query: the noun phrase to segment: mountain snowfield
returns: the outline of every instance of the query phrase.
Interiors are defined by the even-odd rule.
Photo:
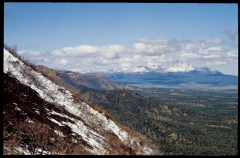
[[[154,65],[150,66],[142,66],[134,67],[126,69],[118,68],[120,69],[112,69],[108,71],[104,72],[104,73],[108,74],[109,73],[145,73],[149,72],[164,73],[169,73],[174,72],[172,73],[182,72],[182,73],[194,71],[195,70],[199,72],[204,72],[217,73],[218,71],[214,69],[204,67],[202,68],[198,68],[194,67],[191,65],[185,62],[181,61],[178,60],[173,63],[168,67],[166,68],[162,68],[164,67]]]
[[[78,69],[79,70],[71,70],[80,73],[101,73],[105,74],[124,73],[147,73],[151,72],[158,73],[164,73],[162,74],[169,73],[176,73],[180,72],[182,73],[186,73],[194,71],[208,73],[221,73],[215,69],[204,67],[201,68],[195,67],[185,62],[178,60],[173,63],[168,67],[164,68],[160,66],[155,65],[149,66],[140,66],[127,68],[123,68],[111,69],[103,71],[86,71]]]
[[[171,67],[169,67],[164,71],[167,72],[188,72],[194,70],[195,68],[188,64],[184,62],[180,61],[178,61],[174,62],[174,63],[169,66]]]
[[[132,147],[137,153],[135,154],[148,155],[153,154],[153,150],[145,144],[141,144],[138,138],[128,134],[128,132],[118,126],[111,120],[106,118],[106,116],[102,114],[90,107],[87,103],[83,102],[75,102],[71,93],[67,90],[54,83],[40,73],[35,71],[15,57],[4,48],[4,73],[9,74],[13,77],[17,79],[23,84],[28,86],[39,94],[40,97],[48,102],[56,104],[62,106],[70,113],[74,115],[82,118],[88,125],[85,124],[80,120],[66,116],[55,111],[50,111],[48,112],[63,117],[69,118],[70,122],[66,122],[64,121],[60,122],[52,118],[48,117],[48,119],[54,122],[60,126],[69,126],[74,134],[79,135],[87,142],[93,147],[91,148],[85,148],[90,152],[97,155],[104,155],[109,154],[109,149],[106,148],[106,144],[105,137],[98,132],[100,130],[104,130],[112,132],[122,141],[124,145]],[[18,151],[22,150],[25,154],[29,154],[29,152],[25,150],[25,151],[19,147]],[[61,136],[65,136],[59,131],[54,131]],[[95,128],[90,128],[93,124]],[[47,153],[47,151],[44,152]]]
[[[158,66],[154,65],[152,66],[140,66],[133,68],[126,69],[124,72],[131,73],[131,72],[134,73],[149,72],[161,70],[162,68]]]

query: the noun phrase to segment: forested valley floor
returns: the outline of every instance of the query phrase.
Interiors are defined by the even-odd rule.
[[[154,142],[165,155],[199,155],[203,156],[208,155],[238,155],[238,129],[238,96],[237,92],[219,92],[187,90],[162,88],[148,89],[141,89],[137,91],[132,91],[127,89],[117,90],[110,90],[106,91],[102,90],[95,90],[79,85],[78,89],[83,93],[82,97],[86,100],[90,101],[107,110],[112,118],[129,127],[145,135]]]

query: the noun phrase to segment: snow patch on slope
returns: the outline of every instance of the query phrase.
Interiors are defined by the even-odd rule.
[[[87,104],[84,102],[78,104],[73,102],[73,98],[71,93],[67,90],[63,91],[60,90],[64,88],[57,85],[45,77],[40,73],[38,73],[33,70],[11,54],[4,48],[4,73],[8,73],[17,79],[23,84],[29,86],[38,93],[41,98],[49,102],[57,105],[62,106],[69,112],[76,116],[83,118],[88,124],[92,124],[96,125],[96,127],[105,129],[106,130],[111,131],[116,134],[123,143],[128,146],[129,144],[129,140],[132,142],[135,140],[139,143],[139,139],[135,137],[129,136],[127,132],[116,125],[113,121],[108,119],[97,111],[93,109]],[[72,121],[74,121],[74,124],[67,122],[63,122],[65,121],[59,122],[52,118],[48,117],[48,119],[56,123],[61,126],[68,125],[72,130],[72,131],[82,136],[82,138],[90,144],[93,148],[92,150],[87,148],[89,150],[94,154],[99,155],[103,155],[107,152],[104,148],[104,137],[95,132],[85,125],[79,120],[71,118]],[[142,146],[143,153],[148,155],[152,153],[152,149],[146,146]],[[100,122],[103,126],[98,126]],[[52,114],[56,114],[56,112],[52,112]],[[62,116],[64,117],[62,114],[57,114]],[[97,140],[96,135],[98,138]]]

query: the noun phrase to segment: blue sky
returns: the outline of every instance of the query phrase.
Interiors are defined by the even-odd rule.
[[[190,64],[196,67],[208,67],[216,69],[226,74],[238,75],[238,4],[232,4],[222,3],[216,4],[200,4],[190,3],[183,4],[139,3],[22,3],[9,3],[4,3],[4,43],[10,46],[16,45],[20,54],[24,55],[31,61],[36,64],[41,64],[53,68],[57,67],[75,71],[86,70],[104,70],[121,67],[126,68],[144,65],[155,65],[166,67],[176,60],[181,60]]]

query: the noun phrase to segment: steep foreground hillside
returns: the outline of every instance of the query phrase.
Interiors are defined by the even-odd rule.
[[[54,154],[107,155],[144,155],[157,154],[155,150],[147,145],[146,141],[136,134],[124,129],[103,114],[95,110],[85,102],[76,101],[68,90],[54,83],[40,73],[36,72],[28,65],[12,54],[11,50],[4,49],[4,93],[3,97],[4,101],[3,114],[3,154],[30,154],[34,155],[39,154]]]

